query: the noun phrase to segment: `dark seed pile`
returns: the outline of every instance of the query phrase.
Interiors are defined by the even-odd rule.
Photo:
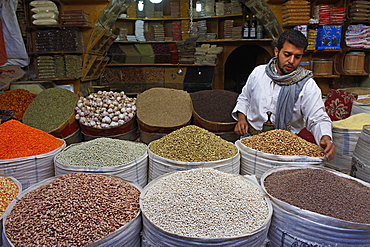
[[[236,101],[238,97],[238,93],[230,91],[224,90],[204,90],[196,92],[190,94],[192,99],[194,110],[199,116],[208,121],[226,123],[235,122],[231,115],[233,108],[235,107]]]
[[[266,191],[274,197],[297,207],[314,212],[347,221],[366,224],[370,224],[370,188],[356,181],[339,176],[331,172],[321,169],[290,169],[276,172],[266,177],[264,184]]]

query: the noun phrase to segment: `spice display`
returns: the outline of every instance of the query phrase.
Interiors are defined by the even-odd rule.
[[[13,117],[17,119],[22,119],[24,113],[29,105],[34,99],[36,96],[36,94],[31,93],[27,90],[23,89],[16,89],[7,91],[4,92],[6,93],[0,94],[0,110],[9,110],[14,111],[14,115]]]
[[[19,189],[12,179],[0,176],[0,215],[2,215],[4,213],[8,206],[11,201],[18,195],[19,191]]]
[[[188,123],[191,119],[192,115],[192,104],[190,95],[186,91],[174,89],[166,88],[152,88],[145,91],[137,96],[137,115],[139,120],[145,124],[153,126],[166,127],[172,127],[184,125]]]
[[[366,104],[370,104],[370,98],[362,98],[364,99],[353,100],[359,103]]]
[[[58,139],[51,135],[41,130],[31,127],[20,122],[16,120],[10,120],[0,125],[0,160],[5,159],[9,159],[32,156],[37,155],[44,154],[52,151],[62,146],[64,143],[62,140]]]
[[[231,91],[223,90],[204,90],[196,92],[190,94],[192,101],[194,110],[198,115],[204,119],[209,121],[226,123],[235,122],[231,115],[231,113],[235,105],[239,94]]]
[[[279,129],[268,131],[260,134],[249,137],[241,140],[241,143],[248,147],[262,152],[274,154],[279,155],[304,155],[312,157],[323,157],[324,153],[322,149],[318,145],[311,143],[296,135],[288,131]]]
[[[50,88],[43,91],[39,94],[36,97],[29,106],[23,117],[23,123],[32,127],[37,128],[46,132],[49,133],[56,129],[67,121],[71,116],[74,112],[74,108],[78,100],[78,96],[72,92],[68,90],[61,88]]]
[[[300,208],[321,214],[348,221],[361,223],[370,224],[370,209],[369,205],[370,199],[370,188],[354,180],[339,176],[329,171],[322,169],[289,169],[275,172],[266,177],[264,184],[266,191],[274,197]]]
[[[363,125],[369,125],[370,123],[370,114],[364,113],[360,113],[347,117],[349,118],[342,119],[344,120],[333,121],[332,125],[336,128],[355,129],[362,129],[363,127]]]
[[[142,207],[143,213],[152,223],[166,231],[180,235],[190,237],[217,238],[245,235],[261,227],[268,217],[268,208],[267,203],[262,193],[241,175],[236,175],[223,172],[210,168],[201,168],[185,171],[181,171],[170,174],[149,187],[142,200]]]
[[[93,140],[74,145],[68,148],[57,155],[56,160],[61,163],[72,166],[100,167],[117,166],[121,165],[126,164],[135,160],[145,154],[147,146],[143,143],[129,141],[116,139],[106,138],[98,138]]]
[[[80,97],[75,108],[76,112],[75,118],[82,124],[86,126],[98,129],[107,129],[116,127],[121,126],[132,119],[135,115],[136,111],[136,98],[131,98],[127,96],[124,92],[102,91],[98,91],[97,93],[92,93],[86,98]]]
[[[6,219],[5,226],[7,235],[14,246],[84,246],[100,239],[115,231],[132,220],[137,216],[139,209],[139,201],[140,191],[136,188],[120,179],[99,174],[79,173],[74,173],[58,177],[53,181],[25,194],[16,204]]]
[[[173,160],[192,162],[198,162],[222,160],[235,156],[238,152],[238,150],[234,144],[225,140],[213,133],[200,127],[193,125],[188,125],[172,132],[154,141],[149,145],[149,149],[154,153],[162,157]]]

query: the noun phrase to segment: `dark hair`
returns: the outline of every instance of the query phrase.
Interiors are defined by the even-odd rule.
[[[276,47],[279,49],[277,50],[281,50],[283,46],[286,41],[290,43],[299,48],[303,48],[306,49],[308,45],[308,43],[307,39],[303,33],[297,30],[293,29],[288,29],[281,34],[277,42]]]

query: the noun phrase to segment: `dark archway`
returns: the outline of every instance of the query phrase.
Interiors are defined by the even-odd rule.
[[[248,77],[254,68],[259,65],[267,63],[271,58],[271,54],[260,46],[248,44],[240,46],[233,51],[228,57],[225,64],[224,86],[225,90],[228,90],[240,93],[242,88],[245,84]]]

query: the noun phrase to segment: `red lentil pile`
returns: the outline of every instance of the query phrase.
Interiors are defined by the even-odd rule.
[[[29,92],[28,90],[22,89],[13,89],[15,90],[6,91],[5,93],[1,94],[0,95],[0,110],[10,110],[14,111],[14,118],[18,119],[22,119],[24,113],[29,105],[34,99],[37,95]]]
[[[297,207],[321,214],[348,221],[366,224],[370,224],[370,188],[354,180],[339,176],[329,171],[322,169],[288,169],[275,172],[266,177],[264,181],[264,185],[267,192],[274,197]]]
[[[12,179],[0,176],[0,215],[2,215],[5,211],[12,200],[18,195],[19,189]]]
[[[37,155],[44,154],[52,151],[62,146],[64,142],[61,140],[43,131],[29,126],[24,124],[19,121],[15,120],[10,120],[0,125],[0,160],[9,159],[32,156]]]

